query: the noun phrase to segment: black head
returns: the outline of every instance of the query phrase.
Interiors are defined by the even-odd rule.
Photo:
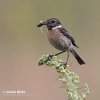
[[[47,21],[41,21],[39,25],[36,26],[38,27],[42,27],[40,26],[46,25],[48,29],[49,30],[50,30],[55,27],[61,25],[60,21],[58,19],[54,18],[50,18],[50,19],[45,20]]]

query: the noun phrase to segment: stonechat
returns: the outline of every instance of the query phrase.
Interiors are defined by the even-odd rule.
[[[57,49],[61,51],[62,52],[60,52],[54,55],[56,56],[62,53],[67,51],[68,53],[68,55],[66,63],[67,64],[69,56],[69,52],[73,54],[73,55],[76,59],[80,65],[85,64],[85,63],[82,59],[76,52],[74,49],[74,47],[75,47],[79,48],[78,47],[76,44],[74,39],[65,28],[64,28],[59,20],[55,18],[51,18],[49,19],[45,20],[47,21],[41,21],[40,24],[37,25],[37,27],[43,27],[41,26],[46,25],[48,30],[48,37],[49,41],[51,44],[52,45]]]

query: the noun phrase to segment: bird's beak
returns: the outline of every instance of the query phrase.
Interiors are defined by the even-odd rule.
[[[36,26],[38,27],[42,27],[43,25],[47,25],[47,22],[45,21],[40,21],[40,23]]]

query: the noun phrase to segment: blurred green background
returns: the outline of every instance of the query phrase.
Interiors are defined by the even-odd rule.
[[[87,100],[99,100],[100,96],[100,76],[99,72],[100,68],[99,64],[100,60],[100,32],[99,34],[100,28],[100,1],[98,0],[0,0],[0,99],[3,100],[59,100],[66,100],[67,96],[65,92],[64,88],[59,88],[61,85],[59,81],[55,79],[57,79],[57,73],[53,70],[45,66],[38,67],[38,59],[44,54],[53,53],[57,53],[58,51],[50,45],[47,39],[47,35],[46,33],[47,31],[45,27],[43,28],[44,32],[43,35],[40,30],[40,29],[35,26],[42,20],[53,17],[60,19],[60,20],[63,24],[63,26],[67,28],[70,32],[73,37],[75,37],[76,42],[80,48],[76,50],[85,61],[87,65],[80,66],[74,58],[73,56],[70,57],[69,64],[71,65],[70,69],[79,74],[81,82],[81,86],[82,86],[84,82],[88,83],[90,90],[90,95],[89,95]],[[23,90],[32,95],[26,96],[3,96],[2,91],[6,91],[7,90]],[[60,55],[59,58],[66,59],[67,55],[65,52],[64,54]]]

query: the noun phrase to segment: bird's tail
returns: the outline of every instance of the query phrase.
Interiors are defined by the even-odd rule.
[[[85,63],[76,52],[73,48],[72,50],[69,51],[74,55],[74,56],[80,65],[85,64]]]

